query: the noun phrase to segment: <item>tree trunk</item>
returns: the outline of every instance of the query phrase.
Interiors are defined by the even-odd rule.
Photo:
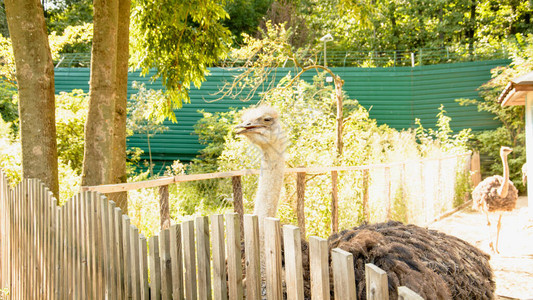
[[[91,59],[90,90],[90,98],[88,114],[85,129],[85,145],[82,178],[82,186],[89,186],[110,183],[112,179],[112,162],[114,121],[116,86],[117,33],[118,17],[118,0],[94,0],[94,32]]]
[[[126,132],[127,100],[128,70],[129,48],[130,1],[131,0],[119,0],[118,28],[117,43],[116,89],[115,107],[115,111],[112,160],[112,183],[125,183],[127,180],[126,167]],[[122,210],[126,215],[128,210],[127,192],[114,193],[109,195],[109,199],[113,200]]]
[[[12,42],[16,68],[16,74],[19,96],[19,110],[22,153],[23,178],[39,178],[49,188],[57,199],[59,194],[58,169],[55,119],[55,105],[54,68],[50,50],[43,9],[39,0],[6,0],[5,5],[8,25]]]

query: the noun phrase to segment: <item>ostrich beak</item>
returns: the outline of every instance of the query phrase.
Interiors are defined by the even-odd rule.
[[[257,128],[261,128],[265,127],[264,125],[260,124],[254,124],[250,122],[244,122],[234,127],[234,129],[236,134],[242,134],[253,131],[253,130]]]

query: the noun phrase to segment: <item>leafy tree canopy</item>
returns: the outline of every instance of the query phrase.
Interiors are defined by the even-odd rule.
[[[190,101],[188,91],[192,84],[199,88],[208,73],[207,67],[213,65],[226,57],[231,41],[231,32],[221,23],[229,16],[224,9],[225,1],[211,0],[201,0],[189,1],[173,0],[169,1],[137,0],[132,15],[133,35],[132,56],[133,64],[142,70],[142,74],[146,75],[153,69],[155,74],[152,78],[161,78],[169,100],[165,103],[172,109],[165,109],[164,112],[172,112],[173,109],[181,107],[182,103]],[[166,117],[176,121],[174,113],[166,113]]]

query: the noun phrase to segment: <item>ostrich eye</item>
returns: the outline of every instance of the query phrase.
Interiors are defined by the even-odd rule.
[[[266,122],[271,122],[272,121],[272,117],[265,117],[264,120]]]

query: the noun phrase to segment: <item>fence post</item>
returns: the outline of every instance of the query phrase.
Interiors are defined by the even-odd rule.
[[[182,231],[183,256],[185,289],[185,299],[197,299],[196,270],[195,254],[194,231],[194,220],[190,220],[182,223],[181,227]]]
[[[303,277],[302,261],[301,240],[301,235],[298,227],[291,225],[283,225],[283,238],[284,246],[286,283],[287,297],[289,299],[300,300],[304,300]]]
[[[160,299],[162,295],[161,294],[161,269],[159,247],[159,236],[155,235],[149,238],[149,252],[150,258],[149,256],[150,274],[150,285],[151,299]]]
[[[388,281],[386,272],[373,264],[367,263],[365,266],[366,295],[366,300],[389,300],[388,285]]]
[[[305,217],[305,182],[306,172],[298,172],[297,175],[296,189],[297,191],[297,211],[298,227],[300,228],[301,238],[305,238],[306,234]]]
[[[170,227],[170,218],[169,197],[169,189],[168,185],[164,185],[159,187],[160,207],[160,215],[161,231]]]
[[[169,236],[170,244],[170,253],[172,269],[172,293],[173,299],[184,299],[183,272],[183,267],[182,258],[183,254],[182,249],[182,239],[181,224],[176,224],[169,227],[170,237]]]
[[[481,181],[480,159],[480,155],[479,152],[475,151],[472,155],[471,163],[470,168],[471,174],[471,178],[473,187],[476,187]]]
[[[363,173],[363,185],[362,189],[363,195],[363,212],[365,221],[369,221],[370,217],[369,204],[368,202],[369,198],[369,192],[368,194],[369,186],[369,169],[364,168]]]
[[[332,265],[333,279],[335,299],[356,300],[356,292],[353,255],[350,253],[339,248],[334,248],[331,252]]]
[[[264,239],[265,251],[266,279],[267,299],[277,300],[281,300],[283,295],[282,292],[282,268],[281,263],[282,259],[281,252],[281,247],[280,224],[279,219],[267,217],[264,220]]]
[[[210,255],[209,232],[209,220],[207,216],[201,216],[196,218],[195,222],[196,232],[197,265],[198,295],[199,299],[206,300],[211,298],[211,276]]]
[[[258,220],[258,216],[246,214],[244,217],[244,232],[246,276],[246,299],[261,299],[261,295],[260,252],[260,244]]]
[[[233,176],[232,178],[233,198],[234,208],[234,212],[238,214],[239,216],[241,227],[241,233],[243,229],[243,215],[244,213],[243,200],[242,183],[241,176]]]
[[[402,286],[398,287],[398,300],[423,300],[423,298],[419,295],[410,289],[405,286]]]
[[[313,236],[309,238],[309,251],[311,286],[311,295],[313,300],[329,300],[330,298],[329,266],[328,258],[329,260],[328,245],[327,241],[328,240]]]
[[[172,263],[170,253],[170,229],[166,229],[162,231],[161,230],[159,243],[160,247],[160,252],[161,282],[161,295],[162,299],[172,299],[172,285],[173,281],[172,276]]]
[[[241,237],[239,217],[237,213],[229,213],[225,215],[226,219],[227,240],[228,272],[228,279],[229,299],[236,300],[243,299],[242,273],[241,250],[240,245]]]
[[[227,300],[228,297],[226,265],[225,250],[224,227],[224,220],[222,215],[210,215],[211,223],[211,230],[213,265],[213,280],[214,298],[218,300]]]
[[[336,171],[332,171],[331,173],[332,187],[332,201],[331,205],[332,217],[331,221],[332,225],[332,231],[333,233],[338,232],[338,172]]]

